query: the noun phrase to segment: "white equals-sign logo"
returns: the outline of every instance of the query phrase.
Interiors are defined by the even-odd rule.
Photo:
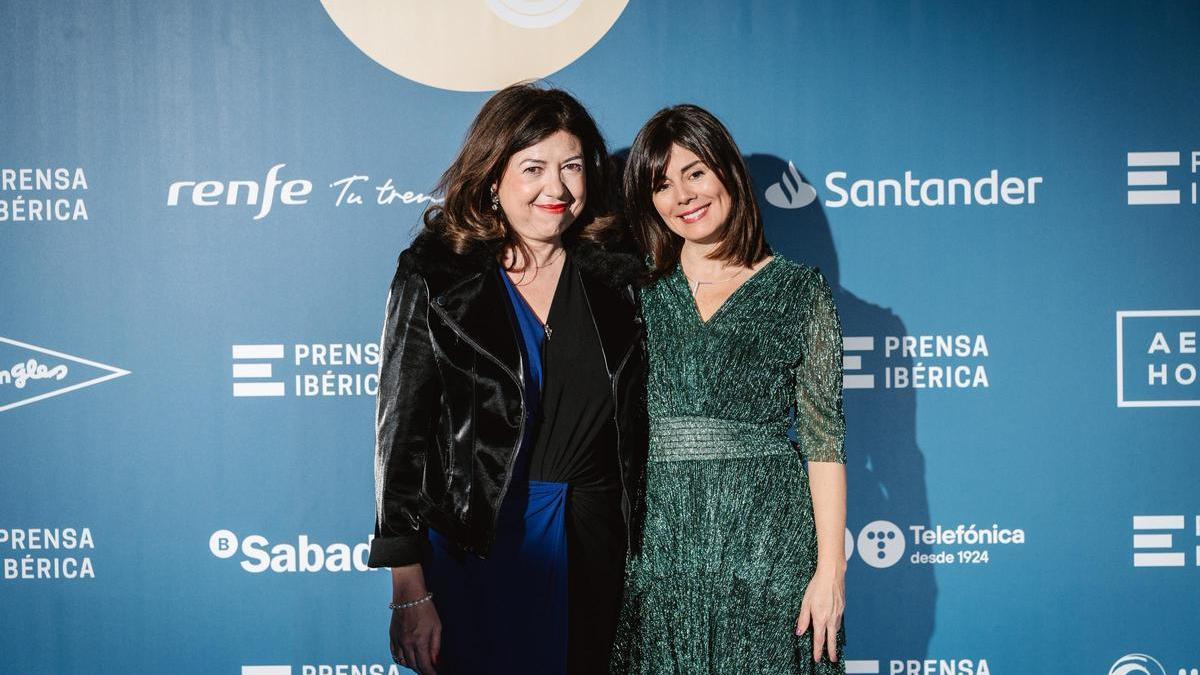
[[[875,387],[875,376],[871,374],[854,373],[846,374],[846,371],[862,371],[862,356],[858,354],[845,354],[845,352],[869,352],[874,350],[874,338],[870,336],[843,337],[843,389],[871,389]]]
[[[880,672],[879,660],[846,660],[845,665],[845,671],[847,675],[878,675]]]
[[[1127,173],[1128,195],[1128,205],[1180,205],[1180,189],[1143,189],[1167,185],[1167,167],[1180,167],[1180,152],[1128,152],[1127,157],[1127,165],[1129,169]]]
[[[280,344],[245,344],[232,346],[232,357],[234,361],[232,368],[234,397],[285,397],[285,385],[283,381],[272,381],[272,363],[264,360],[276,360],[284,358],[284,346]]]
[[[1174,534],[1161,532],[1167,530],[1182,530],[1186,527],[1184,515],[1144,515],[1133,517],[1134,541],[1134,567],[1185,567],[1185,553],[1170,551],[1174,546]],[[1196,532],[1200,537],[1200,516],[1196,516]],[[1200,546],[1197,546],[1197,564],[1200,565]]]

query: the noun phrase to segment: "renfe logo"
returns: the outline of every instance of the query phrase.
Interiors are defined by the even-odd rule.
[[[281,182],[278,177],[279,171],[287,164],[279,163],[269,168],[263,186],[252,180],[234,180],[226,182],[214,180],[173,182],[168,190],[167,206],[178,206],[181,192],[188,190],[191,204],[197,206],[222,206],[222,194],[224,205],[259,205],[261,192],[261,206],[254,220],[262,219],[270,212],[277,192],[282,205],[302,205],[308,202],[307,196],[312,193],[312,181],[298,179]]]

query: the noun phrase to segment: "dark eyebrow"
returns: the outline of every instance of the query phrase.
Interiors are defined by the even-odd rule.
[[[697,159],[680,169],[680,173],[681,175],[685,173],[690,169],[697,164],[701,164],[704,162],[700,159]]]
[[[534,158],[527,158],[521,161],[522,164],[527,163],[533,163],[543,165],[548,164],[545,160]],[[582,154],[578,154],[563,160],[564,163],[574,161],[582,160]]]

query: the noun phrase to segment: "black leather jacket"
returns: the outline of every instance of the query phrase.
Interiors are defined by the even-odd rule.
[[[434,234],[424,231],[400,257],[388,298],[382,337],[376,420],[375,476],[376,519],[368,566],[391,567],[420,562],[426,526],[431,526],[469,552],[485,558],[492,544],[497,513],[509,482],[524,425],[524,369],[516,330],[510,319],[504,290],[493,253],[457,255]],[[632,283],[644,268],[637,256],[606,251],[592,244],[564,242],[579,271],[613,385],[622,485],[622,508],[628,532],[637,519],[647,446],[644,332]]]

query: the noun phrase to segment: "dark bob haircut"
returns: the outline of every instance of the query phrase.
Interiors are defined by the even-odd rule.
[[[458,155],[442,176],[435,191],[444,197],[443,204],[430,206],[423,215],[424,228],[437,234],[456,253],[463,255],[483,249],[499,257],[507,250],[518,249],[527,254],[529,250],[506,223],[502,212],[491,209],[491,186],[499,182],[510,158],[516,153],[535,144],[560,131],[565,131],[576,137],[582,146],[586,191],[585,208],[564,234],[564,240],[575,238],[603,244],[618,235],[611,208],[613,192],[609,157],[603,138],[590,114],[573,96],[559,89],[542,88],[532,83],[518,83],[501,90],[488,99],[470,126]]]
[[[716,117],[702,108],[688,103],[661,110],[651,117],[638,134],[630,150],[623,181],[626,212],[633,235],[642,249],[651,259],[651,279],[657,279],[671,271],[678,262],[683,240],[666,226],[653,205],[654,188],[664,179],[672,145],[677,144],[693,152],[714,172],[730,195],[732,206],[720,244],[710,253],[710,258],[750,267],[771,254],[765,239],[759,210],[749,173],[739,149],[728,131]]]

